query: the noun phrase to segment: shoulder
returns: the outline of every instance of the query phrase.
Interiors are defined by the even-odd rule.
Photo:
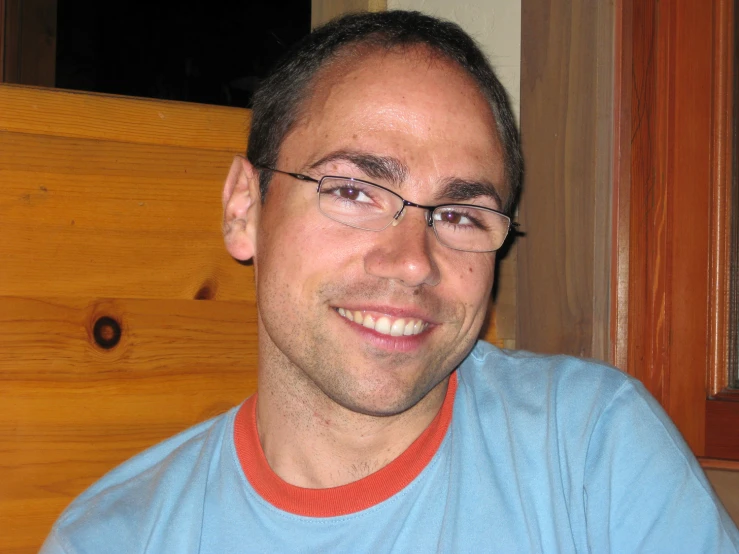
[[[472,437],[472,441],[498,445],[495,452],[502,455],[500,444],[505,444],[510,450],[510,458],[538,458],[550,461],[549,467],[560,467],[564,473],[581,472],[585,464],[590,441],[599,428],[599,423],[616,399],[626,394],[633,400],[644,397],[649,404],[649,395],[637,381],[617,369],[602,363],[562,355],[547,356],[521,351],[505,351],[483,342],[479,342],[458,370],[458,386],[455,402],[453,423],[460,437]],[[629,409],[643,404],[635,401]]]
[[[649,396],[638,381],[617,369],[601,362],[562,355],[544,355],[523,351],[502,350],[480,340],[459,369],[459,378],[464,387],[474,392],[474,396],[482,396],[485,401],[499,401],[512,405],[516,404],[550,410],[566,405],[573,409],[578,405],[587,405],[589,410],[603,408],[624,389],[633,390],[635,394]]]
[[[70,552],[108,552],[111,544],[132,545],[147,535],[147,527],[163,517],[176,521],[180,513],[202,509],[203,492],[211,467],[220,457],[222,447],[233,431],[234,408],[227,413],[199,424],[146,450],[109,472],[80,495],[62,514],[52,529],[52,538]]]
[[[588,543],[602,546],[597,550],[618,552],[665,551],[716,552],[735,551],[739,542],[737,531],[713,493],[690,449],[660,405],[636,379],[604,363],[565,356],[549,356],[501,350],[485,343],[478,343],[459,371],[460,412],[467,412],[466,422],[479,420],[479,433],[498,449],[508,444],[511,459],[525,459],[527,469],[537,464],[536,460],[547,459],[547,471],[554,468],[567,493],[571,522],[581,521]]]
[[[608,445],[637,446],[644,450],[642,443],[658,444],[674,452],[678,458],[692,457],[680,434],[662,408],[638,380],[613,367],[601,362],[562,355],[549,356],[520,351],[505,351],[480,341],[460,369],[461,405],[475,403],[477,413],[489,420],[505,420],[508,430],[518,429],[525,424],[529,441],[537,437],[536,428],[544,429],[554,424],[559,445],[575,449],[591,459],[597,449]],[[542,439],[551,438],[548,432],[541,435]]]

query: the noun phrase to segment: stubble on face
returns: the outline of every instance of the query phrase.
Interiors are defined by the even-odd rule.
[[[280,191],[270,189],[261,221],[257,277],[264,276],[257,286],[260,314],[260,366],[269,367],[275,387],[281,388],[283,394],[294,396],[293,403],[335,405],[360,414],[382,416],[399,414],[416,405],[454,370],[472,348],[485,314],[490,291],[460,298],[446,285],[405,287],[392,280],[378,278],[361,272],[362,249],[376,239],[376,233],[353,230],[328,220],[318,212],[314,197],[305,192],[308,188],[284,192],[291,187],[306,187],[305,183],[282,183]],[[331,308],[363,303],[414,306],[425,313],[433,314],[443,331],[435,333],[432,328],[422,349],[411,353],[383,350],[357,339]],[[305,135],[297,144],[312,144],[333,132],[324,119],[309,115],[328,112],[339,95],[324,74],[321,87],[324,93],[316,96],[299,125]],[[460,264],[476,267],[476,273],[468,278],[491,284],[494,255],[467,253],[444,252],[446,281]],[[304,155],[287,148],[280,157],[283,170],[301,170],[318,154]],[[324,250],[335,244],[338,254],[333,258],[320,251],[318,255],[330,270],[317,268],[296,253],[303,253],[307,259],[314,253],[319,236],[325,241]],[[402,148],[404,132],[416,132],[415,119],[401,120],[402,126],[388,129],[387,138]],[[296,197],[314,212],[285,213],[285,201],[294,202]],[[377,128],[374,123],[360,124],[355,127],[370,135],[384,133],[381,120]],[[307,230],[290,224],[291,218],[309,221]],[[411,146],[408,159],[413,162],[416,155],[424,156],[425,152]],[[317,129],[312,140],[304,130],[312,125]],[[345,244],[355,238],[357,243],[355,250]],[[402,225],[417,225],[419,221],[405,221]],[[387,60],[394,61],[394,54],[383,54]],[[295,237],[289,244],[285,240],[286,235]],[[393,108],[401,111],[407,109],[401,104]],[[282,236],[272,241],[272,232]],[[291,250],[280,252],[274,245]],[[304,276],[303,282],[294,276]],[[480,287],[470,284],[472,290]]]
[[[274,347],[268,349],[272,374],[279,372],[281,383],[298,392],[299,402],[306,403],[305,389],[313,390],[315,400],[338,405],[352,412],[374,416],[390,416],[399,414],[414,406],[457,367],[474,345],[475,337],[463,328],[464,310],[462,306],[449,303],[438,297],[430,287],[420,287],[411,291],[394,287],[391,282],[368,280],[330,281],[317,286],[312,301],[315,317],[309,321],[297,319],[283,310],[262,323],[260,330]],[[378,298],[389,304],[413,305],[425,313],[434,314],[435,321],[446,327],[442,345],[435,341],[432,348],[426,347],[420,352],[399,352],[378,348],[367,342],[348,340],[346,335],[337,335],[337,327],[344,324],[333,311],[333,307],[368,302],[377,302]],[[291,291],[272,291],[283,298],[271,298],[285,306],[296,301]]]

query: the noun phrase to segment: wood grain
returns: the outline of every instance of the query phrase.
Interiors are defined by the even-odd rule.
[[[611,142],[612,45],[613,9],[608,3],[562,0],[523,0],[522,5],[522,59],[521,124],[526,173],[520,212],[522,227],[526,234],[520,241],[518,254],[517,341],[519,347],[549,353],[563,353],[608,359],[610,319],[609,315],[610,243],[611,160],[613,149]]]
[[[0,130],[61,137],[85,138],[139,144],[175,146],[200,149],[225,150],[235,153],[245,153],[246,139],[250,122],[250,112],[245,109],[167,101],[120,97],[109,95],[5,85],[0,87]]]
[[[705,402],[705,455],[739,462],[739,391],[732,387],[736,361],[730,354],[738,337],[733,332],[737,323],[732,317],[732,283],[732,247],[736,256],[736,235],[732,236],[732,217],[736,218],[736,202],[732,203],[732,185],[736,187],[736,168],[731,166],[734,161],[736,123],[734,111],[735,101],[739,94],[735,87],[739,86],[736,74],[736,48],[734,32],[734,3],[727,0],[716,3],[714,9],[714,80],[713,93],[714,109],[713,116],[714,134],[712,144],[712,177],[710,193],[710,222],[709,310],[707,339],[708,345],[708,393],[711,397]],[[739,496],[734,488],[734,503],[739,504]]]
[[[729,352],[731,308],[730,304],[732,240],[732,182],[735,178],[733,166],[735,144],[733,124],[734,114],[734,101],[737,96],[734,68],[735,61],[734,34],[734,2],[721,1],[714,4],[713,110],[713,133],[711,145],[711,167],[710,212],[709,327],[708,338],[709,358],[708,379],[710,396],[717,395],[730,386]],[[739,249],[739,244],[733,244],[735,249]]]
[[[252,393],[256,387],[256,311],[253,303],[167,300],[124,300],[29,298],[0,297],[0,414],[0,450],[2,457],[0,495],[0,527],[7,529],[22,519],[21,527],[0,536],[0,551],[23,546],[30,537],[41,540],[63,507],[100,475],[139,451],[195,423],[227,410]],[[91,327],[102,314],[119,320],[124,331],[121,342],[111,350],[100,349],[92,338]]]
[[[739,460],[739,432],[737,432],[736,424],[739,420],[739,401],[728,398],[724,399],[717,398],[707,403],[705,419],[706,426],[705,430],[706,436],[705,457],[730,460]]]
[[[666,187],[670,177],[666,174],[671,148],[666,144],[670,109],[674,101],[668,94],[670,32],[668,23],[658,26],[659,21],[668,21],[672,12],[669,4],[650,1],[633,3],[633,45],[631,111],[630,237],[629,290],[629,357],[626,369],[642,381],[656,398],[665,405],[667,394],[665,383],[667,343],[665,320],[667,254],[665,230],[667,211]]]
[[[717,338],[724,308],[720,255],[716,217],[720,210],[721,191],[728,186],[730,99],[720,97],[727,95],[729,36],[733,25],[729,0],[717,0],[709,10],[702,1],[663,2],[632,2],[632,45],[631,144],[629,236],[628,331],[628,370],[641,380],[666,409],[697,456],[712,455],[706,450],[707,437],[715,432],[706,413],[710,365],[720,365]]]
[[[256,316],[252,268],[238,264],[227,255],[221,239],[221,188],[233,154],[245,151],[248,111],[0,85],[0,256],[0,457],[0,552],[36,552],[57,515],[81,491],[108,470],[144,448],[240,402],[256,388]],[[121,327],[121,341],[106,350],[95,341],[94,323],[108,316]]]
[[[83,296],[157,298],[207,298],[223,300],[242,300],[254,298],[252,273],[229,257],[222,245],[220,191],[233,153],[0,132],[0,234],[5,238],[0,249],[4,262],[0,270],[0,295],[20,295]]]

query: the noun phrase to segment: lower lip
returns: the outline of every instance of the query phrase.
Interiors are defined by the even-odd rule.
[[[383,350],[394,352],[411,352],[417,350],[432,328],[429,327],[417,335],[401,336],[394,336],[382,334],[372,329],[351,321],[337,313],[335,314],[351,328],[374,346]]]

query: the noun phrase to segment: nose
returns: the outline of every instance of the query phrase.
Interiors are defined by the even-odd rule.
[[[427,217],[424,210],[409,210],[416,213],[403,213],[397,224],[391,226],[375,234],[375,243],[365,258],[365,271],[370,275],[398,281],[405,286],[414,287],[424,284],[435,287],[440,281],[440,272],[434,257],[433,249],[437,246],[433,230],[427,223]]]

